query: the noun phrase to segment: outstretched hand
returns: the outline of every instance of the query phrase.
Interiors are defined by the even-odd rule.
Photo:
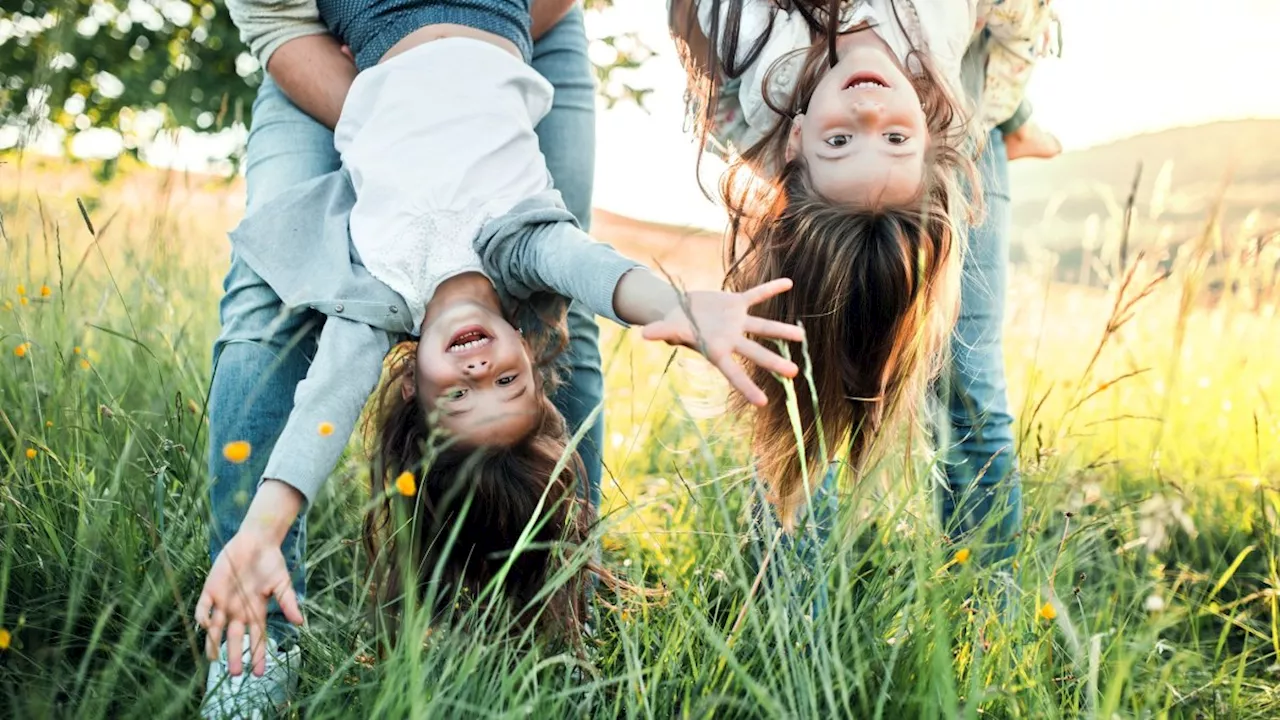
[[[233,677],[243,672],[242,653],[243,637],[249,633],[254,675],[264,675],[266,667],[266,617],[268,600],[274,596],[287,620],[300,626],[304,621],[281,546],[291,526],[304,506],[305,498],[299,491],[279,480],[267,479],[260,484],[237,533],[225,545],[213,564],[196,606],[195,619],[206,631],[206,653],[211,661],[217,658],[224,630],[228,646],[228,670]]]
[[[644,339],[689,347],[702,353],[749,402],[760,407],[767,403],[766,393],[754,383],[734,358],[735,354],[772,372],[788,377],[794,377],[799,373],[797,365],[746,336],[751,335],[801,343],[805,336],[802,327],[749,315],[752,306],[792,289],[793,282],[783,277],[739,292],[696,291],[685,294],[683,303],[669,312],[660,320],[644,325],[642,333]]]
[[[286,617],[293,624],[303,624],[303,618],[285,559],[277,542],[263,534],[241,529],[223,548],[214,562],[197,604],[195,619],[206,631],[206,654],[211,661],[217,658],[224,630],[228,647],[228,670],[232,676],[239,676],[243,670],[242,655],[243,638],[247,630],[251,641],[252,669],[255,675],[260,676],[265,672],[267,602],[274,596]]]

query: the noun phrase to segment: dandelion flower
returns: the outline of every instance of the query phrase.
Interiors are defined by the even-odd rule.
[[[4,628],[0,628],[0,651],[6,650],[10,647],[11,641],[11,635],[10,631]]]
[[[954,562],[957,564],[962,565],[968,562],[971,557],[971,550],[968,548],[962,548],[956,552],[954,556]]]
[[[38,456],[38,451],[34,448],[27,448],[25,452],[26,458],[29,460],[33,460]]]
[[[1039,608],[1038,613],[1039,617],[1045,620],[1052,621],[1057,617],[1057,610],[1051,603],[1046,602]]]
[[[52,420],[50,420],[45,423],[46,428],[52,428],[54,424]]]
[[[88,360],[80,360],[80,366],[82,370],[87,370],[90,368],[90,364]]]
[[[396,490],[403,496],[413,496],[416,492],[416,480],[414,474],[409,471],[405,471],[398,476],[395,481]]]
[[[30,350],[31,346],[30,342],[25,342],[16,346],[13,352],[19,358],[24,358]]]
[[[40,296],[43,298],[47,298],[51,296],[52,292],[51,288],[47,285],[42,285],[40,288]]]
[[[22,296],[26,296],[26,290],[25,285],[19,283],[16,287],[16,291],[17,295]]]
[[[321,422],[318,427],[318,434],[323,437],[329,437],[334,431],[334,427],[332,423],[325,421],[327,422]]]
[[[80,346],[75,346],[73,349],[73,354],[77,355],[77,356],[82,354],[82,350]]]
[[[225,445],[223,449],[223,454],[226,459],[234,464],[240,464],[246,461],[251,455],[251,444],[245,441],[233,441]]]
[[[20,305],[24,307],[28,305],[29,303],[28,299],[25,296],[20,298]]]

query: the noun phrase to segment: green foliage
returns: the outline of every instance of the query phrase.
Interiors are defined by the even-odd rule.
[[[750,536],[744,510],[754,499],[733,417],[695,421],[669,352],[610,330],[604,341],[609,426],[604,565],[663,595],[651,597],[601,590],[585,658],[523,638],[504,639],[501,622],[435,627],[424,642],[406,642],[379,657],[380,637],[368,624],[359,512],[369,501],[357,471],[346,467],[311,512],[302,688],[288,717],[990,718],[1277,717],[1277,479],[1280,476],[1273,384],[1276,347],[1213,336],[1197,312],[1191,318],[1184,381],[1166,380],[1170,397],[1196,396],[1149,412],[1165,428],[1158,462],[1152,462],[1150,417],[1136,380],[1096,383],[1111,371],[1109,352],[1089,363],[1107,314],[1057,309],[1041,321],[1072,344],[1078,322],[1089,340],[1081,358],[1053,344],[1033,374],[1066,397],[1057,405],[1036,391],[1022,445],[1026,530],[1019,539],[1014,582],[980,565],[977,544],[949,545],[932,512],[929,484],[893,472],[844,488],[839,532],[814,565],[828,570],[829,598],[810,619],[812,588],[791,583],[809,576],[771,532]],[[169,187],[128,206],[119,197],[135,197],[142,179],[115,193],[93,185],[82,168],[42,186],[30,168],[17,201],[10,191],[18,169],[0,165],[0,624],[10,645],[0,651],[0,710],[7,717],[194,718],[202,695],[204,664],[190,616],[207,568],[204,392],[224,258],[211,256],[226,219],[207,209],[228,204],[194,192],[190,200],[168,199]],[[1120,367],[1169,348],[1166,329],[1181,293],[1149,296],[1160,320],[1148,323],[1145,304],[1123,330]],[[1219,305],[1217,326],[1252,338],[1276,337],[1276,315]],[[1247,431],[1230,425],[1210,395],[1221,386],[1248,419]],[[98,198],[88,205],[101,243],[91,244],[73,199],[62,187]],[[762,546],[785,582],[762,582],[751,559]],[[425,637],[429,614],[418,611],[407,623]],[[1024,358],[1030,340],[1012,340],[1010,358]]]
[[[173,125],[205,130],[219,127],[231,120],[244,120],[260,77],[255,63],[244,50],[224,6],[211,0],[174,0],[170,2],[132,2],[120,0],[8,0],[14,5],[0,13],[0,120],[33,122],[44,118],[71,132],[100,126],[121,131],[129,148],[149,139],[136,137],[132,110],[161,108]]]

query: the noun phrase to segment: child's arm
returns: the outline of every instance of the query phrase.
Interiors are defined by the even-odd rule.
[[[320,18],[315,0],[227,0],[228,10],[233,21],[240,31],[241,39],[284,92],[297,106],[331,129],[335,126],[347,93],[356,74],[355,64],[341,50],[340,43],[331,36]]]
[[[280,547],[287,532],[299,514],[306,510],[341,457],[365,403],[380,378],[383,360],[392,343],[391,333],[333,315],[325,320],[315,357],[305,379],[297,385],[294,407],[271,455],[261,483],[236,535],[230,539],[214,562],[197,605],[196,620],[208,630],[206,650],[211,659],[216,657],[224,628],[229,642],[228,664],[232,676],[241,672],[240,647],[246,629],[253,640],[253,670],[258,675],[265,671],[265,647],[261,642],[265,628],[267,601],[275,596],[290,621],[301,624],[302,618]]]
[[[755,404],[764,404],[766,395],[749,380],[734,358],[735,354],[775,372],[794,378],[799,369],[794,364],[748,338],[747,334],[800,342],[804,336],[802,328],[752,316],[747,312],[752,305],[790,288],[790,280],[777,280],[741,293],[695,291],[683,294],[642,265],[621,255],[607,245],[596,242],[572,222],[526,222],[519,217],[488,228],[475,243],[486,269],[502,291],[521,300],[539,292],[551,292],[583,302],[591,311],[621,324],[644,325],[644,338],[687,346],[700,352],[721,370],[730,383]]]

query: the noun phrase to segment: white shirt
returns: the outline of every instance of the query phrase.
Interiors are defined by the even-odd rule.
[[[978,0],[861,0],[848,7],[841,18],[840,32],[868,21],[909,72],[919,72],[919,68],[908,61],[909,53],[915,48],[928,55],[957,100],[964,100],[960,76],[961,60],[975,32]],[[781,101],[793,92],[803,63],[803,53],[796,51],[810,48],[814,43],[808,24],[799,12],[783,12],[770,0],[741,0],[742,8],[738,46],[739,62],[743,61],[773,17],[773,28],[756,61],[743,72],[739,89],[739,103],[749,130],[737,142],[741,148],[751,147],[779,122],[779,116],[765,101],[765,80],[770,79],[769,96]],[[702,30],[710,36],[713,4],[708,0],[698,0],[698,19]],[[731,0],[721,3],[720,27],[725,28]],[[779,60],[784,62],[770,75],[770,71]]]
[[[352,241],[367,271],[403,296],[412,313],[415,332],[421,327],[426,305],[441,282],[465,272],[484,272],[473,244],[485,222],[505,214],[518,203],[553,186],[533,128],[552,109],[553,87],[520,59],[486,42],[465,38],[450,38],[427,42],[357,75],[335,130],[335,145],[350,176],[357,197],[348,222]]]

